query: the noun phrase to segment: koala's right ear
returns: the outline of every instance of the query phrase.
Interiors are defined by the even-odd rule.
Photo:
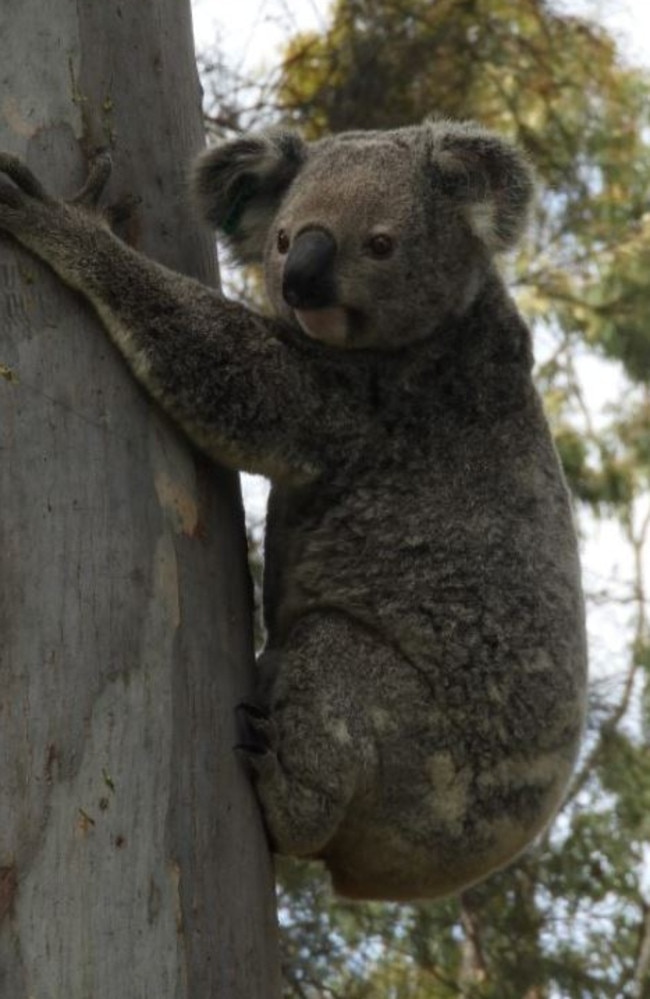
[[[268,133],[234,140],[206,151],[196,161],[191,180],[191,188],[194,200],[201,214],[225,239],[239,263],[253,263],[261,261],[268,230],[284,194],[306,159],[307,146],[298,134],[290,131],[277,130]]]

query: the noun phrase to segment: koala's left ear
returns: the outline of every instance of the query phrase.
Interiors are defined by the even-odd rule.
[[[472,123],[462,124],[431,122],[428,126],[431,130],[433,140],[430,155],[430,164],[433,172],[432,181],[444,194],[458,203],[477,237],[481,239],[491,252],[507,250],[515,244],[524,231],[534,190],[533,174],[522,153],[506,141]]]
[[[194,200],[200,213],[227,241],[236,259],[241,263],[261,262],[268,231],[284,194],[306,159],[307,146],[298,134],[290,131],[277,130],[267,133],[240,138],[208,150],[199,156],[195,164],[190,184]]]

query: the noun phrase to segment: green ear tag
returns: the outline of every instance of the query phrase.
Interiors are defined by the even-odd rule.
[[[232,205],[221,226],[221,228],[225,235],[229,236],[233,235],[238,227],[248,202],[255,194],[257,190],[257,184],[252,176],[247,175],[242,178],[237,186],[238,189],[233,198]]]

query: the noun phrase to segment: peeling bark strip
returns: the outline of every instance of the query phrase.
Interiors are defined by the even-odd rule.
[[[232,707],[248,693],[252,667],[249,596],[240,502],[235,480],[198,459],[143,396],[85,307],[39,264],[3,240],[0,246],[0,756],[5,763],[0,788],[0,990],[4,996],[128,999],[149,995],[169,999],[275,999],[279,994],[272,874],[255,800],[231,752],[235,737]],[[199,90],[193,56],[189,2],[161,0],[155,4],[126,4],[117,0],[4,0],[0,7],[0,37],[6,38],[0,99],[0,148],[21,155],[57,194],[69,195],[84,182],[88,151],[110,144],[115,166],[109,197],[142,196],[142,203],[128,236],[150,256],[210,283],[214,280],[212,243],[192,226],[183,203],[183,170],[203,141]]]

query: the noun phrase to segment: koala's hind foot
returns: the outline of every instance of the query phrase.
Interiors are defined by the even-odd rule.
[[[241,702],[235,707],[242,724],[244,735],[244,741],[235,747],[241,754],[254,772],[259,772],[265,758],[276,754],[278,746],[278,731],[275,722],[256,704],[248,702]]]
[[[295,764],[295,759],[280,759],[277,753],[246,747],[246,758],[254,773],[257,794],[261,805],[267,832],[274,850],[278,853],[302,857],[312,857],[318,855],[332,837],[344,814],[347,801],[331,786],[310,786],[306,780],[306,776]]]
[[[281,729],[274,720],[251,716],[246,709],[248,733],[246,742],[236,747],[252,772],[269,836],[276,852],[300,856],[315,856],[332,838],[345,812],[350,796],[347,777],[350,761],[345,761],[345,766],[320,774],[311,765],[318,758],[331,762],[334,755],[326,737],[315,727],[302,746],[288,734],[283,739]],[[292,729],[294,711],[282,718],[282,730]]]
[[[355,625],[332,613],[326,617],[311,615],[298,624],[283,650],[263,655],[259,663],[263,687],[265,672],[269,669],[274,673],[268,699],[269,713],[254,704],[240,705],[238,713],[246,725],[246,744],[239,747],[252,771],[270,840],[278,853],[307,857],[319,855],[335,836],[345,818],[352,800],[362,787],[372,747],[363,729],[363,713],[359,704],[359,680],[358,643],[354,642]]]

